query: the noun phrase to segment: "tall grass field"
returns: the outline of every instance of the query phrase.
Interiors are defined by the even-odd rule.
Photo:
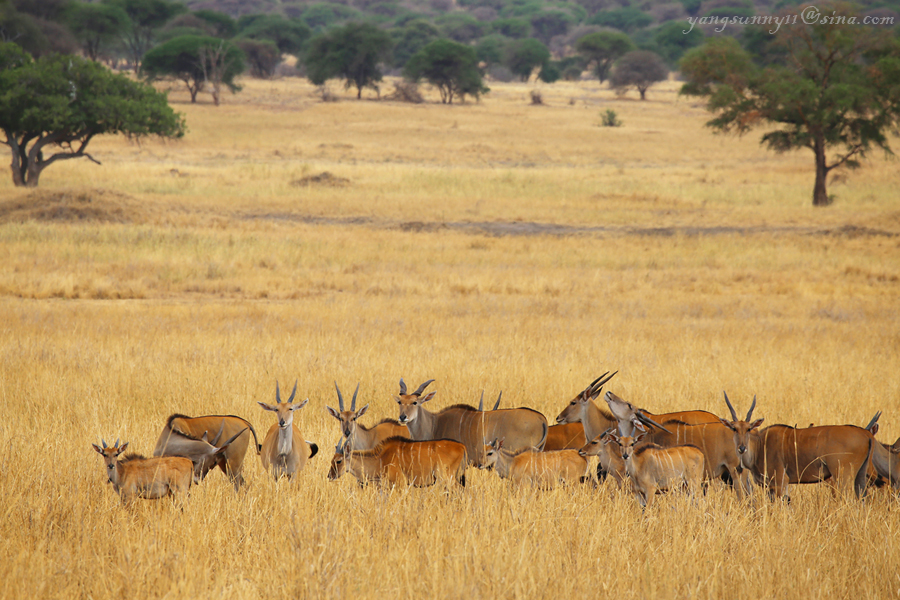
[[[466,487],[389,488],[325,479],[340,431],[324,406],[336,406],[335,381],[348,399],[357,383],[366,426],[398,414],[399,379],[414,387],[432,378],[430,409],[503,396],[503,407],[532,406],[552,422],[569,401],[603,371],[620,371],[605,388],[653,413],[697,408],[728,416],[723,390],[742,416],[757,398],[754,415],[769,424],[865,424],[881,410],[879,440],[892,443],[900,434],[900,175],[896,160],[879,155],[829,181],[834,205],[812,208],[813,153],[774,154],[759,146],[760,131],[740,138],[712,134],[703,105],[679,95],[676,81],[650,88],[647,101],[617,96],[595,82],[560,83],[541,89],[545,105],[530,105],[531,85],[495,83],[479,103],[409,105],[333,88],[341,101],[324,103],[305,80],[243,81],[244,90],[215,107],[207,95],[194,104],[174,85],[169,98],[190,129],[181,142],[96,138],[90,148],[98,162],[64,161],[46,169],[38,189],[15,189],[8,175],[0,182],[0,599],[54,599],[523,598],[894,598],[900,596],[900,500],[890,488],[870,489],[865,500],[833,493],[827,484],[791,486],[791,502],[770,502],[759,488],[747,502],[717,481],[703,494],[668,493],[646,511],[611,481],[546,490],[512,486],[490,471],[468,470]],[[237,493],[222,472],[214,471],[183,502],[142,500],[125,509],[111,487],[91,443],[128,441],[130,450],[150,455],[169,414],[236,414],[248,419],[262,436],[274,421],[256,402],[274,402],[277,381],[283,394],[296,382],[305,406],[294,421],[320,449],[294,481],[273,481],[251,449],[245,460],[246,487]],[[615,110],[623,126],[601,127],[601,113]]]

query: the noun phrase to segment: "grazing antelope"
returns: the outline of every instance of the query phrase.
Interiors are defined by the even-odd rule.
[[[485,441],[489,436],[506,437],[506,443],[510,449],[535,448],[542,449],[545,442],[548,428],[546,419],[541,413],[527,408],[506,409],[484,412],[465,404],[454,405],[443,409],[437,413],[432,413],[422,406],[436,395],[433,391],[422,397],[424,390],[433,380],[428,380],[412,393],[407,393],[406,383],[400,378],[400,395],[394,396],[399,406],[399,422],[406,425],[412,440],[452,439],[461,443],[466,447],[468,462],[481,462]]]
[[[744,468],[749,470],[757,483],[767,487],[771,498],[780,497],[789,501],[788,486],[792,483],[815,483],[827,480],[837,489],[849,490],[851,483],[858,498],[865,496],[867,472],[876,443],[871,432],[854,425],[820,426],[801,429],[779,424],[758,430],[764,419],[751,420],[756,403],[755,397],[744,421],[740,420],[725,393],[725,399],[733,420],[720,420],[733,431],[733,439]]]
[[[889,483],[893,489],[900,489],[900,437],[891,445],[876,440],[869,468],[868,478],[877,488]],[[879,429],[878,421],[882,413],[878,411],[874,416],[865,429],[871,432],[873,436],[877,434]]]
[[[618,446],[613,447],[605,442],[605,438],[610,434],[616,431],[614,427],[610,427],[592,440],[583,445],[579,450],[579,454],[584,457],[597,456],[599,461],[598,468],[598,473],[602,473],[612,475],[617,484],[620,488],[624,486],[626,474],[625,464]]]
[[[359,450],[365,450],[373,448],[383,441],[391,437],[409,437],[409,432],[405,426],[392,419],[385,419],[368,429],[357,421],[367,410],[369,405],[367,404],[357,411],[355,407],[357,395],[359,390],[359,384],[354,392],[349,410],[345,410],[342,394],[335,381],[335,386],[339,402],[339,411],[326,405],[326,411],[339,421],[342,434],[346,439],[350,449]]]
[[[638,408],[609,391],[604,396],[612,414],[616,420],[620,435],[627,436],[635,436],[638,424],[654,428],[667,430],[661,423],[668,421],[679,421],[684,424],[693,425],[712,423],[719,423],[719,417],[712,413],[700,410],[693,410],[659,414],[654,414]]]
[[[606,437],[605,444],[616,443],[620,448],[627,472],[633,482],[635,494],[643,508],[651,506],[657,491],[668,491],[685,484],[691,493],[700,486],[704,467],[704,456],[700,449],[693,446],[678,446],[666,448],[650,443],[639,445],[647,433],[640,433],[637,437],[619,436],[615,433],[609,433]]]
[[[484,459],[476,466],[481,469],[492,467],[502,479],[508,479],[518,485],[528,483],[543,489],[552,489],[559,483],[579,483],[591,480],[587,473],[587,459],[576,450],[563,450],[544,452],[525,449],[514,452],[504,448],[504,439],[494,439],[490,444],[484,445]]]
[[[92,443],[93,448],[103,457],[107,476],[115,491],[120,495],[123,505],[130,506],[135,498],[155,499],[187,493],[194,478],[194,466],[190,459],[183,457],[160,457],[148,458],[135,454],[126,455],[120,462],[119,457],[128,446],[127,442],[119,446],[118,438],[113,447],[108,447],[105,440],[101,440],[102,447]]]
[[[430,486],[438,483],[449,484],[452,480],[465,487],[465,471],[468,463],[465,446],[459,442],[448,440],[413,441],[403,437],[396,437],[385,440],[371,450],[352,450],[341,439],[336,447],[328,475],[328,480],[335,480],[348,471],[362,484],[369,482],[393,485],[412,485],[418,487]]]
[[[261,459],[264,469],[271,472],[276,480],[283,476],[293,479],[294,475],[303,469],[308,458],[312,458],[317,452],[318,448],[316,444],[304,440],[298,428],[293,423],[295,411],[304,407],[308,402],[308,398],[301,403],[292,404],[298,387],[296,381],[292,392],[286,403],[281,403],[280,389],[276,380],[276,405],[272,405],[261,402],[257,403],[265,410],[275,412],[277,422],[271,426],[262,445],[261,454]]]
[[[260,448],[256,432],[252,425],[243,418],[232,415],[210,415],[195,417],[190,417],[180,414],[173,414],[168,419],[154,449],[153,455],[157,457],[168,456],[185,456],[191,458],[197,467],[202,480],[211,469],[217,466],[233,481],[236,492],[244,482],[242,469],[251,434],[253,438],[255,451],[259,454]],[[204,443],[198,443],[210,431],[219,431],[218,436],[239,436],[221,453],[210,456]],[[217,443],[214,439],[213,446]]]

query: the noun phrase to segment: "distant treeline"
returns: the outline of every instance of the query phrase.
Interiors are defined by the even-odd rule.
[[[148,50],[185,35],[225,40],[239,48],[245,57],[243,68],[255,77],[270,77],[278,73],[305,75],[306,54],[316,36],[350,23],[369,23],[390,36],[391,48],[380,56],[388,72],[400,73],[416,53],[435,40],[446,39],[471,47],[484,74],[497,81],[540,75],[545,81],[580,78],[588,68],[603,81],[611,66],[603,46],[614,42],[613,61],[632,50],[650,51],[658,55],[669,69],[676,69],[681,56],[710,36],[731,35],[750,51],[766,43],[766,27],[701,22],[698,17],[738,17],[796,11],[799,2],[780,0],[770,3],[748,0],[604,0],[549,1],[539,0],[355,0],[307,3],[302,0],[37,0],[0,0],[0,33],[5,40],[13,41],[35,57],[52,53],[77,54],[118,67],[138,68]],[[900,19],[900,0],[861,2],[865,14],[893,19],[895,30]],[[287,55],[298,57],[295,67],[281,64]],[[592,43],[578,43],[593,34]]]

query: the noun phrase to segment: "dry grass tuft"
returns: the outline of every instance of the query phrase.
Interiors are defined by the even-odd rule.
[[[29,221],[56,222],[60,223],[73,222],[128,223],[141,221],[145,214],[138,200],[131,195],[110,189],[37,189],[10,199],[0,200],[0,223],[14,222],[21,223]]]
[[[292,181],[292,185],[299,186],[319,185],[333,187],[343,187],[350,184],[350,180],[346,178],[337,176],[327,171],[315,175],[305,176],[299,179]]]

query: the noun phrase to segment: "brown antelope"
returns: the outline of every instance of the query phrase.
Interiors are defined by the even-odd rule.
[[[654,430],[646,436],[645,441],[664,447],[691,445],[700,449],[704,455],[704,479],[709,480],[722,479],[732,485],[740,499],[751,493],[751,482],[747,472],[743,468],[735,444],[732,430],[719,422],[690,425],[676,420],[668,420],[663,423],[667,430]]]
[[[343,440],[338,441],[328,475],[328,480],[335,480],[348,471],[362,484],[370,482],[392,485],[412,485],[418,487],[430,486],[438,483],[449,484],[452,480],[465,487],[465,472],[467,465],[466,450],[463,444],[450,440],[413,441],[403,437],[394,437],[384,441],[371,450],[351,450]]]
[[[587,473],[587,459],[576,450],[562,450],[545,452],[523,449],[515,452],[505,449],[503,439],[494,439],[491,443],[484,446],[483,459],[477,466],[481,469],[492,467],[502,479],[508,479],[516,485],[531,484],[543,489],[552,489],[558,483],[579,483],[591,480]]]
[[[625,462],[622,458],[620,449],[605,442],[605,438],[610,434],[616,431],[614,427],[610,427],[605,431],[583,446],[579,450],[579,454],[584,457],[597,456],[599,461],[598,468],[598,473],[602,473],[612,475],[617,484],[620,488],[624,486],[626,474]]]
[[[465,444],[468,462],[480,462],[484,451],[484,443],[488,436],[505,437],[509,449],[535,448],[542,449],[545,442],[548,428],[546,418],[540,413],[529,408],[506,409],[484,412],[465,404],[454,405],[443,409],[437,413],[430,412],[422,406],[436,395],[434,391],[422,397],[424,390],[433,380],[428,380],[412,393],[407,393],[406,385],[401,377],[400,384],[400,395],[395,397],[399,407],[399,422],[406,425],[412,439],[421,441],[439,439],[449,439]]]
[[[616,443],[620,448],[627,472],[632,480],[635,493],[641,506],[645,508],[651,505],[657,491],[668,491],[685,484],[691,493],[700,486],[703,474],[704,456],[700,449],[693,446],[677,446],[666,448],[650,443],[638,445],[647,434],[641,432],[637,437],[619,436],[615,433],[609,433],[606,437],[605,444]]]
[[[779,424],[758,430],[764,419],[751,420],[756,403],[755,397],[745,420],[740,420],[725,393],[725,401],[731,413],[733,421],[721,420],[733,433],[733,439],[744,468],[749,470],[757,483],[767,487],[771,498],[780,497],[789,501],[788,486],[792,483],[814,483],[829,480],[836,490],[848,491],[852,483],[857,498],[865,495],[867,472],[876,443],[871,432],[854,425],[820,426],[801,429]]]
[[[108,447],[102,439],[102,447],[92,443],[93,448],[103,457],[107,476],[115,491],[120,495],[123,505],[130,506],[135,498],[155,499],[187,493],[194,478],[194,466],[190,459],[183,457],[160,457],[148,458],[135,454],[129,454],[120,461],[119,457],[128,446],[127,442],[120,446],[118,438],[113,447]]]
[[[296,473],[302,470],[308,458],[312,458],[317,452],[318,448],[316,444],[304,440],[297,426],[293,424],[294,416],[294,411],[303,408],[308,402],[308,398],[301,403],[292,404],[298,387],[296,381],[292,392],[286,403],[282,403],[278,384],[276,381],[276,405],[272,405],[261,402],[257,403],[265,410],[275,412],[277,422],[271,426],[262,445],[261,454],[261,459],[264,469],[271,472],[276,480],[285,475],[292,480]]]
[[[607,371],[574,397],[556,418],[556,422],[561,425],[581,424],[585,442],[595,439],[608,429],[616,425],[615,417],[604,407],[598,406],[594,401],[602,390],[602,386],[612,378],[617,372],[611,374]],[[598,479],[602,480],[608,473],[603,470],[603,461],[598,466]]]
[[[639,428],[635,426],[640,423],[648,427],[667,430],[661,423],[668,421],[678,421],[685,424],[692,425],[711,423],[719,423],[719,417],[712,413],[700,410],[693,410],[658,414],[654,414],[638,408],[608,390],[604,397],[616,421],[620,435],[627,436],[635,436]]]
[[[342,434],[350,448],[356,450],[365,450],[373,448],[381,442],[391,437],[409,437],[409,432],[405,426],[392,419],[385,419],[368,429],[357,421],[367,410],[369,405],[367,404],[357,411],[355,407],[357,395],[359,390],[359,384],[354,392],[349,410],[345,410],[342,395],[335,381],[335,386],[339,402],[339,411],[326,405],[326,411],[339,421]]]
[[[211,415],[192,417],[174,413],[168,419],[154,449],[153,456],[186,456],[192,459],[200,472],[201,480],[212,469],[218,466],[232,481],[237,491],[244,482],[242,467],[252,434],[254,449],[258,455],[260,448],[256,432],[252,425],[243,418],[232,415]],[[210,457],[205,444],[198,444],[202,439],[203,435],[211,431],[219,431],[218,437],[239,435],[222,453]]]
[[[566,449],[580,449],[585,443],[584,427],[579,422],[551,425],[548,428],[547,437],[542,451],[552,451]],[[497,411],[501,402],[502,392],[501,392],[492,410]],[[478,410],[483,412],[483,397],[484,393],[482,392]]]

